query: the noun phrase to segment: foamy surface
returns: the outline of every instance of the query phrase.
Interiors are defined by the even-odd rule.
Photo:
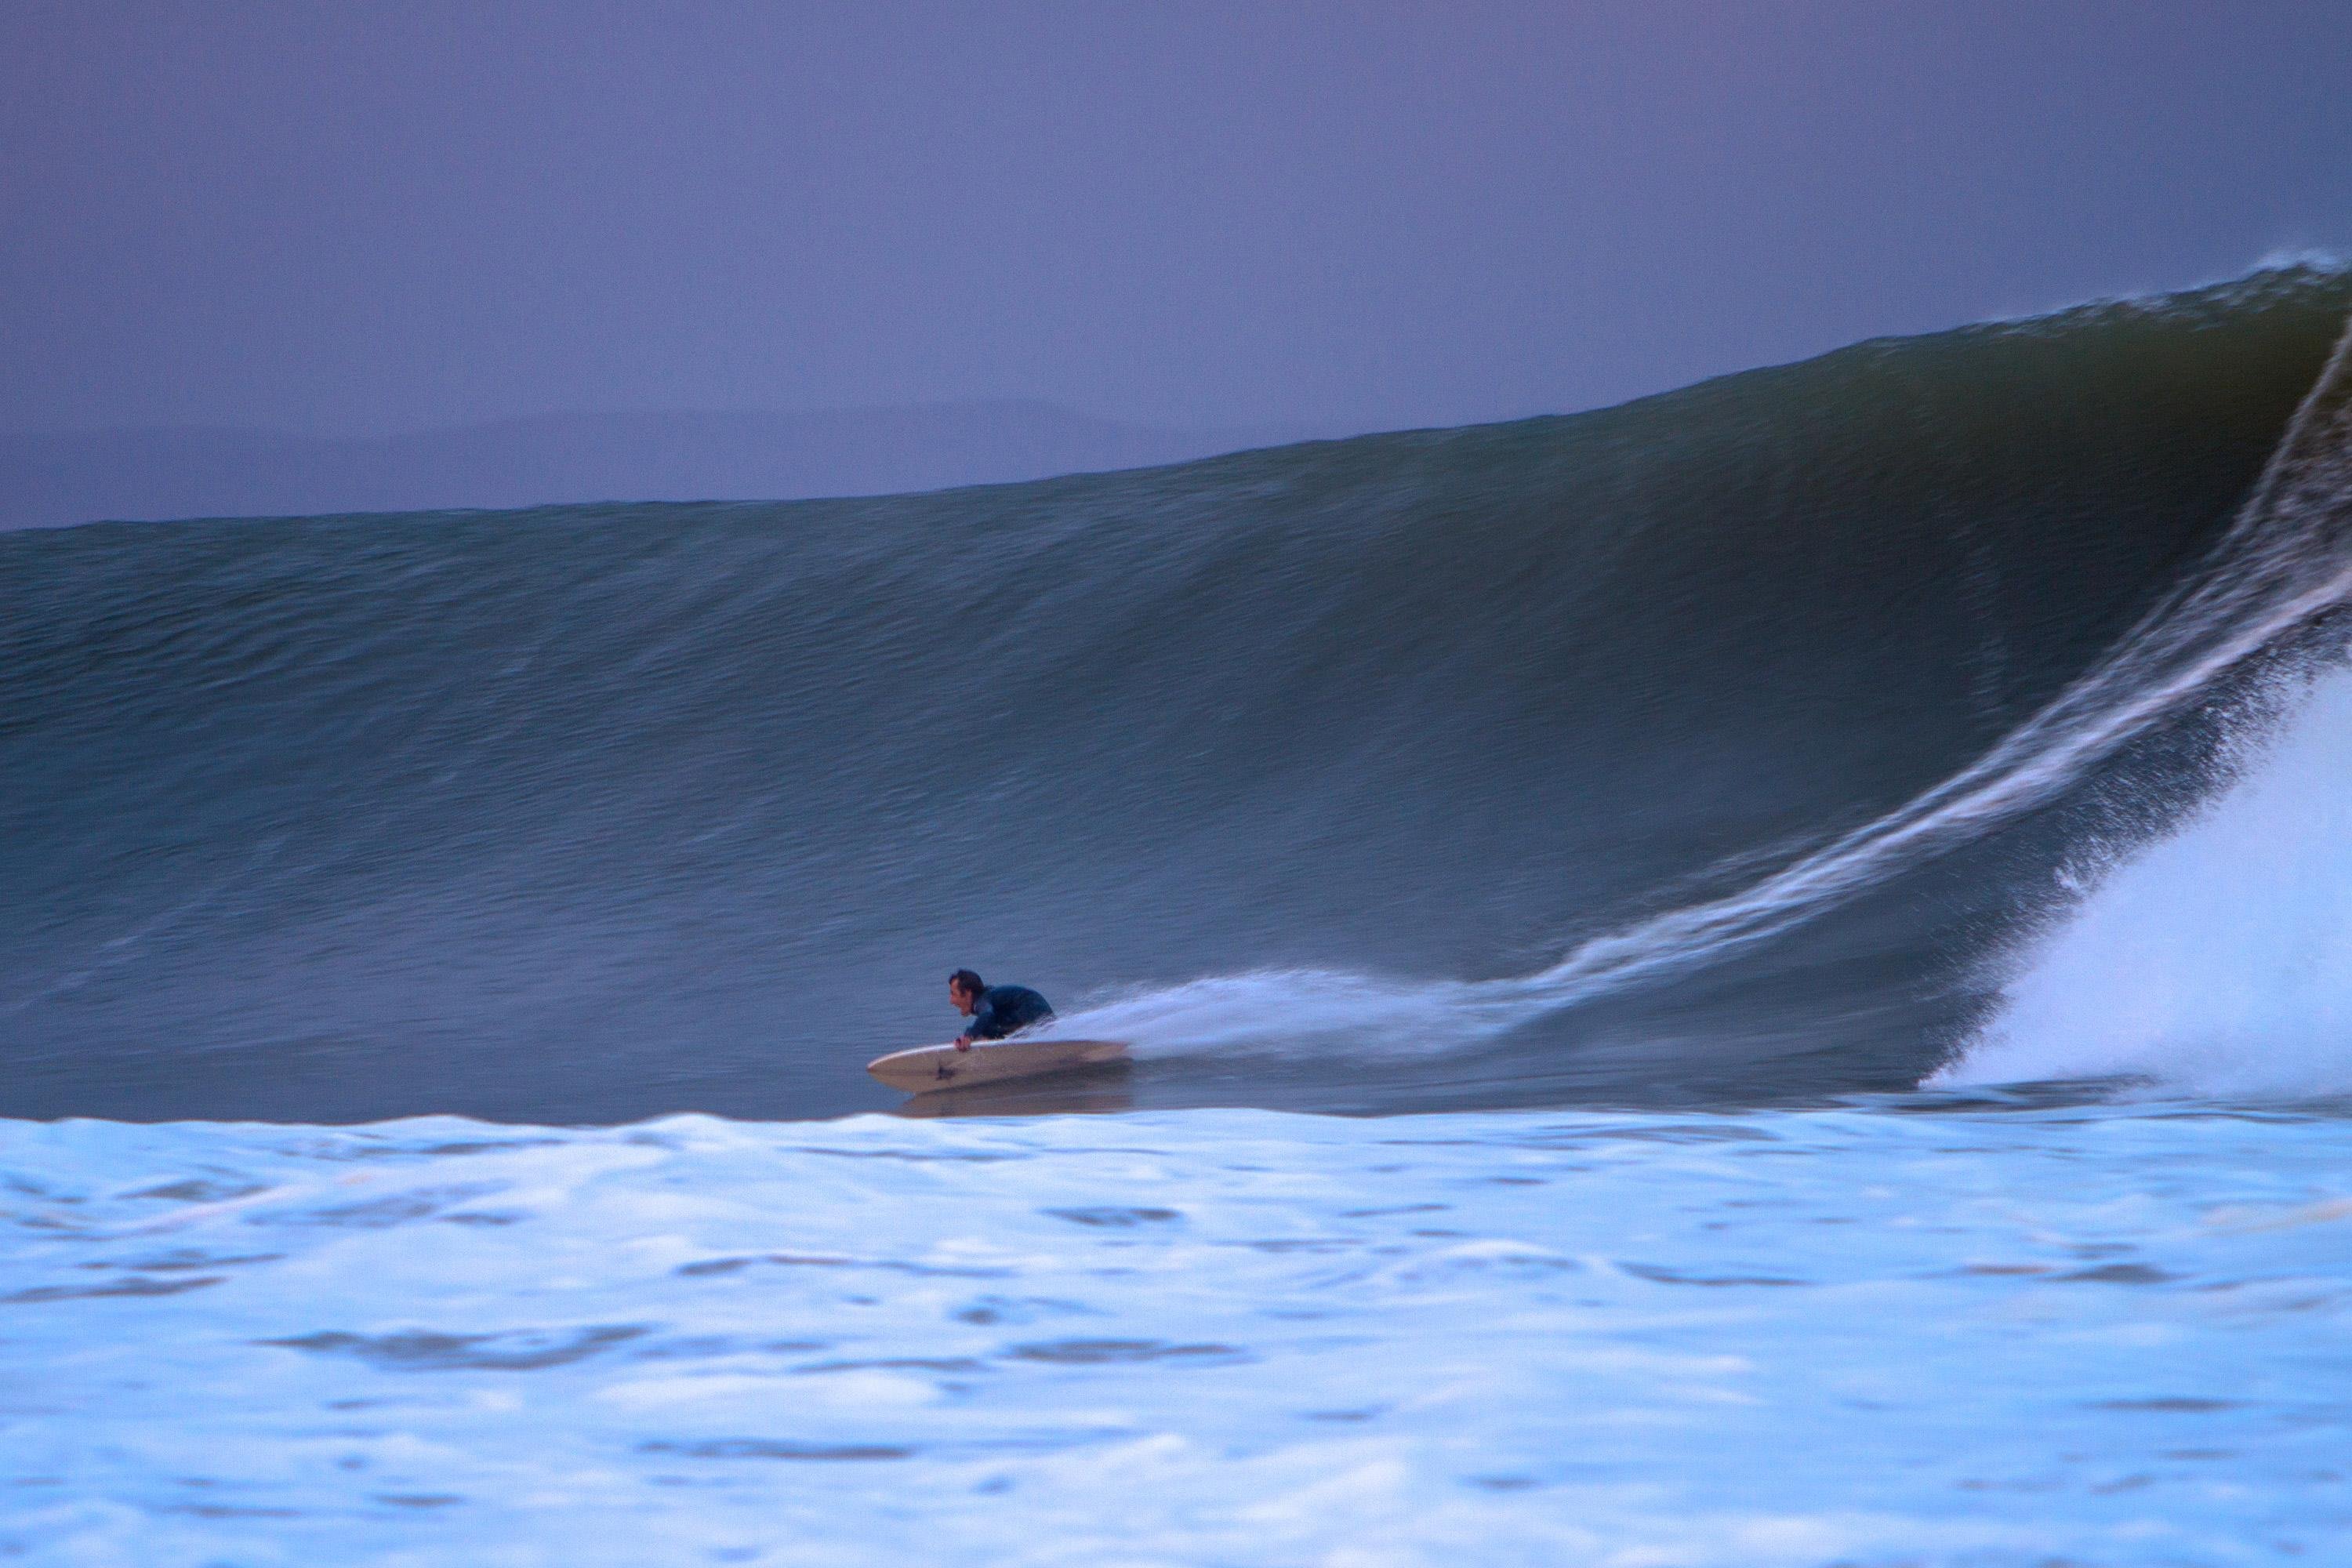
[[[2352,1120],[2323,1112],[2147,1106],[1981,1109],[1921,1097],[1819,1111],[1709,1115],[1502,1113],[1351,1121],[1232,1110],[992,1121],[750,1124],[687,1117],[614,1131],[520,1129],[441,1119],[341,1128],[0,1123],[6,1224],[0,1231],[0,1550],[17,1561],[159,1564],[993,1562],[1043,1563],[2227,1563],[2323,1558],[2352,1528]]]
[[[2275,734],[2243,747],[2235,783],[2170,835],[2131,854],[2083,866],[2079,901],[2017,954],[2000,1013],[1937,1081],[1947,1085],[2128,1074],[2206,1096],[2352,1094],[2352,797],[2343,786],[2352,763],[2352,674],[2327,672]]]

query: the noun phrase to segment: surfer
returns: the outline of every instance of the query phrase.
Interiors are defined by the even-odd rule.
[[[1018,985],[988,986],[975,971],[959,968],[949,979],[950,998],[959,1013],[969,1016],[972,1021],[954,1042],[958,1051],[968,1051],[975,1040],[997,1040],[1053,1016],[1053,1008],[1038,992]]]
[[[1129,1060],[1129,1047],[1122,1041],[1074,1038],[1059,1032],[1039,1037],[1034,1026],[1055,1018],[1051,1005],[1033,989],[1012,985],[989,986],[975,972],[961,968],[950,977],[950,1000],[970,1021],[962,1035],[952,1042],[892,1052],[867,1063],[867,1070],[883,1084],[919,1097],[945,1090],[1090,1068]]]

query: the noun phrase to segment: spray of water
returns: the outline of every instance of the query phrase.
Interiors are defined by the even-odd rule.
[[[2082,902],[2017,957],[2000,1015],[1934,1083],[1949,1086],[2131,1075],[2171,1089],[2221,1096],[2303,1096],[2352,1093],[2352,673],[2326,676],[2268,754],[2240,756],[2237,783],[2169,837],[2129,858],[2085,868]]]
[[[1507,986],[1445,981],[1421,983],[1385,980],[1328,970],[1285,969],[1204,978],[1174,986],[1135,990],[1067,1015],[1052,1026],[1052,1033],[1129,1041],[1140,1055],[1271,1052],[1312,1055],[1343,1047],[1360,1052],[1369,1048],[1394,1057],[1442,1054],[1496,1035],[1530,1014]]]

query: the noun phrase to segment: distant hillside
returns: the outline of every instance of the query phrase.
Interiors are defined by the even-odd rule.
[[[325,439],[248,430],[198,428],[123,429],[58,435],[0,435],[0,529],[87,521],[502,507],[605,500],[776,499],[902,492],[1152,465],[1302,437],[1307,431],[1274,429],[1166,430],[1093,419],[1045,403],[1005,401],[796,413],[675,412],[552,415],[375,439]]]

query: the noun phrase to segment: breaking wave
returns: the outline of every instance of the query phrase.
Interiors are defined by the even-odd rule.
[[[2282,677],[2320,657],[2346,593],[2352,452],[2342,336],[2352,277],[2301,265],[2197,292],[1855,348],[1587,415],[1286,447],[1156,469],[878,500],[93,526],[0,537],[0,897],[26,916],[0,935],[0,1112],[357,1120],[437,1110],[551,1121],[625,1120],[680,1109],[804,1117],[878,1104],[864,1058],[949,1032],[943,977],[962,963],[1045,989],[1075,1028],[1138,1041],[1137,1100],[1364,1109],[1831,1093],[1914,1085],[1971,1039],[1962,1075],[2141,1070],[2179,1040],[2249,1063],[2248,1040],[2324,1037],[2327,987],[2305,988],[2305,1033],[2250,1013],[2231,1035],[2174,989],[2170,1026],[2092,1037],[2061,1014],[2096,989],[2063,953],[2106,917],[2070,889],[2096,857],[2191,882],[2213,823],[2302,808],[2302,795],[2205,803],[2242,763]],[[2021,974],[1992,965],[2033,931],[2055,944]]]

